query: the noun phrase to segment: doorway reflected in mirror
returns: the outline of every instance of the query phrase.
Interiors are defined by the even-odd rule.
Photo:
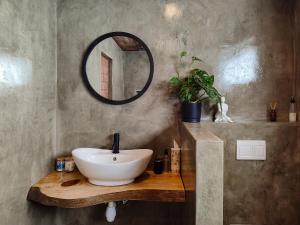
[[[101,95],[106,98],[111,98],[112,96],[112,89],[111,85],[112,75],[112,59],[102,52],[101,55],[101,62],[100,85],[100,95]]]

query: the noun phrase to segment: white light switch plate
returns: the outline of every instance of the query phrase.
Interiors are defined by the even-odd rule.
[[[266,142],[263,140],[237,140],[237,160],[266,160]]]

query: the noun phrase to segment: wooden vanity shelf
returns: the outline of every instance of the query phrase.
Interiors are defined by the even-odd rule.
[[[111,187],[97,186],[90,184],[85,177],[78,172],[67,173],[63,172],[52,172],[31,187],[28,193],[27,199],[37,202],[44,205],[68,208],[78,208],[90,206],[112,201],[131,200],[153,201],[170,202],[185,202],[185,193],[183,184],[179,174],[165,173],[158,175],[155,174],[151,171],[147,171],[135,180],[135,182],[127,185]]]

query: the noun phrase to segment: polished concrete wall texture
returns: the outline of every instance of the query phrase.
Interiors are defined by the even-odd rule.
[[[104,205],[80,209],[67,210],[44,207],[26,201],[26,195],[30,185],[51,170],[55,156],[70,152],[73,148],[95,146],[110,147],[112,130],[117,129],[121,131],[121,148],[151,147],[156,151],[168,146],[170,138],[178,135],[178,109],[177,99],[170,97],[167,82],[174,72],[174,65],[179,52],[185,49],[205,61],[204,68],[216,75],[216,85],[226,97],[230,107],[230,115],[236,120],[265,120],[268,102],[278,101],[278,117],[282,120],[287,119],[289,97],[295,93],[299,83],[299,35],[299,4],[295,7],[293,0],[188,0],[184,1],[140,0],[0,0],[0,103],[1,107],[0,126],[0,177],[3,182],[0,189],[0,225],[22,224],[27,225],[63,225],[106,224],[104,217]],[[222,127],[214,128],[225,144],[225,151],[229,150],[229,155],[225,155],[224,225],[232,223],[279,225],[299,225],[299,202],[287,191],[298,191],[291,188],[295,178],[288,179],[289,175],[299,168],[299,156],[292,152],[300,147],[295,142],[296,129],[288,128],[276,130],[262,128],[258,123],[247,132],[241,127],[229,129],[236,135],[225,134]],[[127,105],[119,106],[106,105],[97,101],[85,89],[80,76],[80,66],[83,54],[90,42],[100,35],[112,31],[124,31],[132,33],[141,38],[149,47],[154,57],[155,67],[154,79],[148,91],[139,99]],[[115,224],[185,224],[180,214],[183,205],[132,202],[127,206],[121,207]],[[244,186],[245,176],[242,169],[245,165],[233,161],[234,139],[243,133],[243,138],[267,138],[271,143],[273,159],[263,164],[266,182],[256,185],[251,168],[255,163],[247,165],[246,172],[251,175]],[[209,121],[211,113],[206,105],[203,117]],[[256,173],[261,165],[255,168]]]
[[[26,200],[27,191],[31,184],[50,171],[56,146],[55,136],[56,94],[56,5],[54,1],[10,0],[0,1],[0,102],[1,109],[0,116],[0,177],[1,181],[0,196],[0,225],[19,224],[29,225],[36,224],[55,224],[55,210],[29,204]]]
[[[256,122],[229,124],[225,124],[203,123],[201,128],[210,130],[224,141],[224,224],[260,224],[285,225],[300,224],[300,155],[300,131],[299,127],[288,123],[269,123],[260,121]],[[265,140],[267,145],[267,161],[241,161],[235,160],[236,156],[236,140]]]
[[[174,73],[174,65],[180,51],[187,50],[203,59],[206,63],[205,68],[216,75],[216,84],[230,105],[230,113],[235,119],[260,120],[265,120],[269,102],[278,101],[278,118],[287,120],[289,101],[295,81],[294,66],[294,15],[291,1],[267,0],[241,1],[237,4],[230,1],[193,0],[172,2],[164,1],[100,1],[67,1],[58,2],[58,84],[57,139],[59,151],[68,152],[72,149],[79,146],[110,146],[111,140],[110,135],[113,129],[121,130],[121,147],[130,148],[140,146],[147,146],[152,143],[165,143],[157,139],[164,138],[161,134],[176,122],[177,117],[176,106],[177,99],[170,98],[167,82]],[[92,40],[101,35],[111,31],[126,31],[134,34],[142,39],[149,47],[153,54],[155,65],[154,79],[149,89],[144,96],[133,103],[121,106],[111,106],[100,103],[89,95],[81,81],[79,66],[82,59],[82,54]],[[211,114],[206,106],[204,116],[208,120]]]

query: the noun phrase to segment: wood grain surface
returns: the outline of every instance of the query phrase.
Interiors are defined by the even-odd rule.
[[[155,174],[151,171],[147,171],[135,180],[135,182],[127,185],[111,187],[97,186],[89,183],[85,177],[78,172],[67,173],[65,172],[52,172],[31,187],[28,193],[27,199],[37,202],[44,205],[68,208],[77,208],[90,206],[112,201],[131,200],[153,201],[172,202],[185,202],[185,190],[180,175],[171,173],[165,173],[158,175]]]

